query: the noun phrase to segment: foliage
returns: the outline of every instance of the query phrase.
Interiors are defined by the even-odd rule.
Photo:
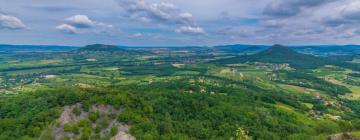
[[[236,131],[235,138],[231,138],[231,140],[252,140],[252,137],[248,135],[248,132],[244,130],[244,129],[239,127]]]
[[[80,108],[76,107],[72,110],[72,114],[73,113],[77,116],[78,116],[82,113],[81,112]]]

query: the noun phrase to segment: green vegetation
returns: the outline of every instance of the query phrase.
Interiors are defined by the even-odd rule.
[[[333,60],[297,53],[281,46],[276,46],[257,54],[225,58],[235,54],[224,51],[210,54],[208,49],[196,48],[147,48],[121,49],[114,46],[102,45],[92,45],[74,51],[50,54],[29,54],[21,56],[17,53],[0,55],[0,77],[0,140],[19,139],[52,139],[56,138],[67,139],[109,139],[115,136],[135,137],[139,139],[201,139],[208,140],[223,139],[242,140],[263,139],[267,140],[288,139],[323,139],[343,133],[352,137],[359,137],[360,125],[360,102],[359,73],[357,64],[344,62],[340,65],[339,60]],[[212,61],[219,58],[225,59]]]
[[[290,64],[290,66],[296,69],[312,69],[320,67],[326,65],[337,65],[345,67],[347,67],[359,70],[360,68],[358,65],[354,65],[350,63],[322,57],[316,57],[311,55],[303,54],[297,52],[287,47],[279,45],[275,45],[269,49],[266,50],[256,54],[250,55],[246,55],[220,60],[215,61],[215,63],[226,64],[232,64],[250,62],[260,62],[271,63]]]

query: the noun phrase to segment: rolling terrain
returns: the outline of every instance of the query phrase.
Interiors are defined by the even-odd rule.
[[[169,139],[193,140],[242,139],[276,140],[289,139],[294,140],[312,139],[316,140],[341,138],[354,139],[359,138],[360,128],[360,73],[356,46],[351,52],[344,48],[341,52],[328,48],[300,49],[296,47],[286,47],[281,45],[267,46],[240,45],[207,47],[122,47],[100,44],[95,44],[82,47],[52,49],[56,51],[41,52],[37,51],[19,52],[17,48],[8,48],[15,50],[0,54],[0,140],[19,139],[27,140],[32,139],[55,139],[59,140],[68,139],[142,139],[146,140]]]

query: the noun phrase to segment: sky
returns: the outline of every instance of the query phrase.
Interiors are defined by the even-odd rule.
[[[332,44],[360,44],[360,0],[55,0],[0,0],[0,44],[62,45],[78,46],[97,43],[120,45],[145,46],[175,46],[196,45],[207,46],[223,44],[262,44],[309,45]]]

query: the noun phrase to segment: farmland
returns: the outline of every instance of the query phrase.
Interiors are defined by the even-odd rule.
[[[238,137],[237,130],[246,131],[246,135],[254,139],[325,139],[332,135],[347,133],[352,137],[357,137],[360,130],[360,94],[358,70],[354,62],[335,62],[321,58],[311,65],[296,61],[283,60],[281,55],[273,51],[285,51],[278,46],[273,50],[265,50],[267,56],[262,58],[255,54],[244,57],[241,53],[237,54],[225,52],[209,48],[132,48],[122,49],[111,46],[97,44],[92,46],[65,52],[43,53],[29,53],[21,54],[17,52],[0,55],[0,139],[109,139],[116,136],[134,137],[138,139],[229,139]],[[297,57],[303,57],[308,60],[318,58],[297,53],[285,48]],[[272,55],[276,55],[276,60],[270,60]],[[63,120],[70,116],[74,120]],[[103,113],[98,109],[109,110]]]

